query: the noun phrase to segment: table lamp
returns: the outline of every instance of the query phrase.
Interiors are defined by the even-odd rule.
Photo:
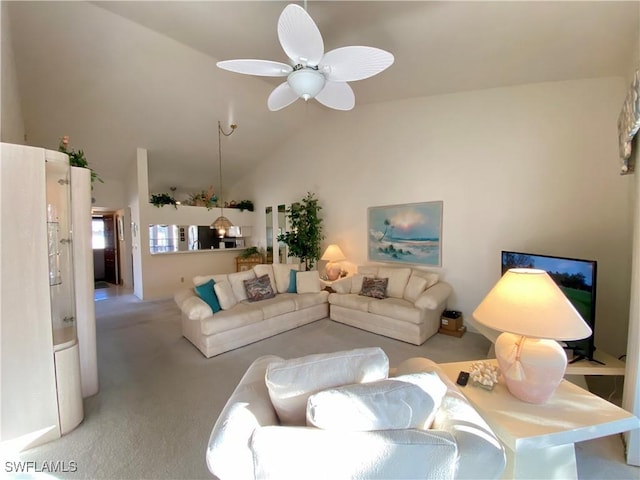
[[[529,403],[542,404],[549,399],[563,378],[567,363],[566,353],[556,340],[576,340],[588,337],[591,333],[591,329],[549,275],[543,270],[524,268],[515,268],[507,271],[487,295],[473,313],[473,317],[481,324],[502,332],[495,342],[496,357],[507,387],[513,396]]]
[[[344,261],[346,258],[338,245],[334,244],[330,244],[326,249],[320,260],[328,261],[328,262],[325,268],[325,273],[328,280],[332,281],[338,279],[340,275],[341,270],[341,266],[335,262]]]

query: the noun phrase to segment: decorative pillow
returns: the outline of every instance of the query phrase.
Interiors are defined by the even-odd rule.
[[[296,272],[296,287],[297,293],[317,293],[321,291],[321,284],[318,271],[307,271],[303,272]]]
[[[253,269],[257,277],[267,274],[270,279],[273,291],[275,292],[277,291],[277,287],[273,270],[272,264],[260,264],[254,266]]]
[[[289,287],[290,281],[290,273],[291,269],[298,271],[300,266],[296,264],[272,264],[277,289],[277,293],[286,293]]]
[[[216,295],[218,299],[222,310],[228,310],[232,308],[238,303],[231,286],[228,281],[224,281],[213,284],[214,290]]]
[[[271,401],[282,425],[305,425],[307,401],[309,396],[321,390],[349,384],[381,380],[388,377],[389,361],[383,350],[377,347],[372,347],[325,354],[316,354],[294,359],[274,362],[267,367],[265,379]]]
[[[213,314],[221,310],[220,304],[214,290],[215,281],[211,278],[209,281],[201,285],[195,287],[196,294],[203,300],[211,307]]]
[[[359,295],[370,297],[378,299],[384,299],[386,296],[386,290],[388,282],[388,278],[378,278],[364,277],[362,284],[362,288]]]
[[[417,276],[412,275],[409,280],[405,289],[403,296],[404,299],[412,303],[414,303],[426,288],[427,288],[428,280],[424,278]]]
[[[307,423],[319,428],[349,431],[364,431],[406,429],[413,428],[424,430],[429,428],[447,390],[446,386],[436,373],[422,372],[374,382],[344,386],[319,392],[309,397],[307,407]]]
[[[332,282],[331,287],[336,293],[347,294],[351,292],[352,277],[346,277]]]
[[[362,274],[357,273],[352,277],[351,284],[351,289],[350,293],[355,294],[359,294],[362,288],[362,285],[364,277]]]
[[[254,279],[244,281],[248,302],[254,302],[275,297],[270,280],[269,275],[266,274]]]
[[[403,298],[404,291],[411,274],[411,268],[391,267],[380,267],[375,278],[388,278],[387,290],[386,291],[386,296],[400,299]]]
[[[297,293],[297,285],[296,278],[297,270],[292,269],[290,270],[289,281],[289,285],[287,291],[287,293]]]
[[[236,272],[228,275],[228,280],[232,288],[235,297],[238,302],[242,301],[247,299],[247,296],[244,284],[244,281],[254,279],[256,278],[256,273],[252,270],[248,270],[246,271]]]

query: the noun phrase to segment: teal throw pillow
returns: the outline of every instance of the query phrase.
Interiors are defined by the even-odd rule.
[[[211,278],[209,281],[201,285],[195,287],[195,290],[198,296],[209,305],[214,313],[219,312],[221,308],[219,301],[215,293],[214,288],[215,281]]]
[[[296,277],[297,271],[292,269],[290,271],[289,287],[288,285],[287,293],[297,293]]]

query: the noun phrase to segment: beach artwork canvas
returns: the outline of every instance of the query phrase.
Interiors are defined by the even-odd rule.
[[[396,262],[435,266],[441,266],[441,242],[443,201],[438,201],[421,203],[368,207],[368,256],[370,261],[391,262]]]

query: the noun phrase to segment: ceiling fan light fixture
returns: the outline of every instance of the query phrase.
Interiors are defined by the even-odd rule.
[[[293,72],[288,76],[287,81],[292,90],[300,97],[304,99],[305,101],[315,97],[321,92],[325,85],[325,76],[317,70],[309,68],[303,68]]]

